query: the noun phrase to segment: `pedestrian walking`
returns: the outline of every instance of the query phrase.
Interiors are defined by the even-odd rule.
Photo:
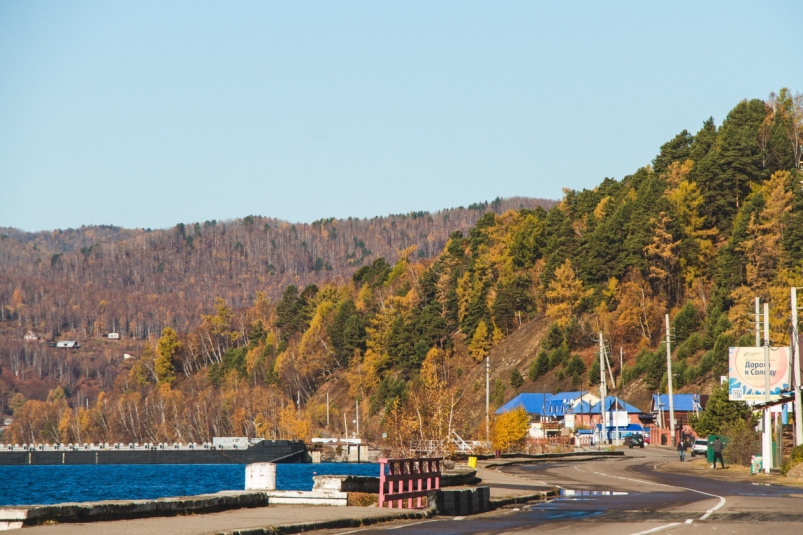
[[[716,469],[717,460],[719,460],[722,468],[725,468],[724,464],[724,460],[722,455],[723,443],[718,436],[713,443],[712,448],[714,453],[712,469]]]
[[[679,457],[681,462],[685,462],[685,454],[687,447],[686,442],[682,439],[680,439],[678,443],[677,450],[679,454]]]

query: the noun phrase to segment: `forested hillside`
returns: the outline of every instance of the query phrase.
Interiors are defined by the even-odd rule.
[[[347,279],[356,269],[380,257],[394,263],[400,250],[416,244],[416,258],[428,259],[438,254],[453,230],[466,231],[488,210],[500,213],[514,209],[554,206],[554,201],[526,198],[510,198],[431,213],[418,212],[365,219],[322,219],[309,224],[294,224],[254,215],[227,222],[180,223],[170,230],[130,230],[107,226],[29,233],[0,228],[0,320],[14,319],[21,328],[33,328],[46,337],[58,336],[63,329],[85,337],[98,336],[112,330],[128,337],[143,339],[167,326],[186,332],[196,325],[200,314],[209,311],[214,297],[221,297],[236,308],[252,303],[258,290],[272,300],[279,298],[287,284],[302,285]]]
[[[4,304],[0,406],[16,418],[7,432],[13,441],[203,441],[214,435],[295,437],[344,432],[342,414],[360,403],[362,435],[401,450],[418,440],[444,440],[454,429],[467,439],[485,432],[478,419],[484,395],[482,359],[490,352],[494,368],[493,401],[497,406],[518,390],[535,388],[589,388],[599,378],[594,354],[599,330],[611,346],[624,348],[624,369],[615,371],[625,387],[635,382],[657,391],[665,381],[665,353],[661,342],[664,313],[672,317],[678,387],[700,388],[726,370],[728,346],[753,341],[748,313],[756,294],[770,300],[773,344],[789,340],[788,287],[803,286],[803,195],[800,172],[803,99],[782,89],[777,96],[737,103],[719,127],[709,118],[695,134],[684,131],[662,146],[652,163],[619,180],[607,178],[594,190],[568,191],[555,207],[521,200],[503,202],[477,218],[450,225],[443,215],[422,217],[431,230],[412,230],[419,217],[374,220],[375,241],[355,222],[320,222],[301,229],[257,217],[230,224],[183,226],[156,235],[140,232],[90,250],[85,246],[61,258],[44,235],[3,246],[0,298]],[[91,340],[86,348],[66,354],[18,338],[28,328],[93,337],[114,327],[135,340]],[[116,344],[130,344],[137,358],[121,360]],[[25,384],[39,382],[38,398],[25,401]],[[327,392],[332,402],[328,428],[325,401]]]

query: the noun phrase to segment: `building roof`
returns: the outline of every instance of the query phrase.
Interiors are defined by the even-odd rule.
[[[593,408],[590,403],[586,401],[581,402],[576,404],[571,412],[575,414],[593,414],[592,410]]]
[[[527,392],[518,395],[497,409],[495,414],[503,414],[521,406],[529,414],[536,414],[540,416],[562,417],[568,414],[599,414],[599,402],[591,406],[586,400],[575,404],[571,402],[581,397],[586,392],[563,392],[559,394],[548,394],[544,392]],[[617,410],[625,411],[629,414],[641,414],[641,410],[615,396],[608,396],[605,400],[605,411]]]
[[[521,393],[509,401],[497,410],[495,414],[501,414],[522,406],[527,413],[547,417],[562,417],[566,414],[593,414],[593,409],[587,401],[577,401],[588,392],[584,391],[573,391],[555,394],[545,393]]]
[[[627,403],[623,400],[615,396],[608,396],[605,400],[605,411],[609,412],[613,410],[620,411],[625,411],[629,414],[642,414],[641,410]],[[591,413],[600,414],[600,403],[594,404],[591,409]]]
[[[699,394],[673,394],[673,408],[675,411],[688,412],[694,412],[702,410],[702,408]],[[665,410],[669,410],[669,399],[668,394],[653,394],[653,398],[651,411],[655,413],[659,412],[659,408]]]
[[[587,393],[586,391],[571,391],[567,392],[562,392],[555,394],[550,395],[552,400],[558,400],[573,401],[581,397]]]
[[[546,411],[545,406],[548,399],[552,395],[545,393],[522,393],[510,400],[496,411],[496,414],[502,414],[522,406],[526,412],[530,414],[537,414],[542,416],[546,415]]]

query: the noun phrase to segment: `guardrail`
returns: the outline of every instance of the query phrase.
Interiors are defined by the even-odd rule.
[[[393,508],[396,501],[396,508],[403,508],[403,501],[407,499],[407,509],[413,509],[413,499],[416,499],[416,508],[422,508],[422,498],[426,497],[429,493],[440,489],[440,480],[441,472],[440,465],[442,458],[421,458],[391,459],[383,458],[379,459],[380,467],[379,498],[378,507],[384,507],[387,503],[389,508]]]

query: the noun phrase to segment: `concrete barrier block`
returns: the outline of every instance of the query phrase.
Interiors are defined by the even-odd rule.
[[[437,503],[437,509],[439,514],[457,516],[475,514],[487,511],[491,509],[490,496],[490,488],[486,486],[469,489],[440,490],[438,494]]]
[[[276,490],[276,463],[253,463],[246,466],[245,475],[245,490]]]
[[[368,476],[323,475],[325,476],[313,476],[313,490],[331,490],[343,492],[358,492],[379,494],[379,478]]]
[[[268,497],[268,505],[314,505],[337,506],[347,506],[348,494],[344,492],[332,491],[274,491],[265,491],[265,493]]]

